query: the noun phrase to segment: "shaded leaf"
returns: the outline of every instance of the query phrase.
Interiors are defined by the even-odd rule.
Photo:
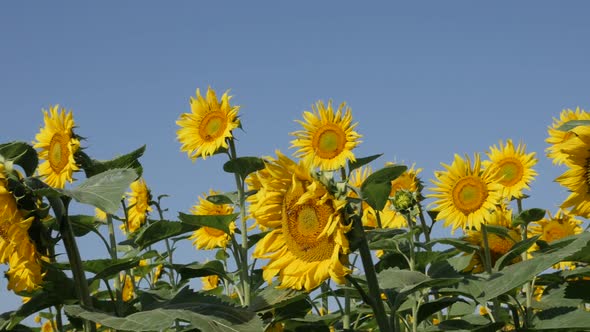
[[[142,167],[138,160],[143,154],[147,146],[143,145],[143,146],[127,154],[105,161],[101,161],[92,159],[81,150],[78,154],[78,162],[83,170],[88,178],[108,170],[117,169],[125,169],[129,168],[135,170],[139,177],[142,173]]]
[[[546,211],[544,209],[536,208],[532,208],[534,209],[530,209],[522,211],[512,222],[513,227],[514,226],[519,225],[528,225],[529,223],[537,221],[542,219],[545,215]]]
[[[357,158],[354,162],[348,161],[348,168],[349,174],[354,170],[368,164],[373,161],[382,156],[384,154],[380,154],[372,155],[367,157],[359,158]]]
[[[361,196],[370,206],[376,210],[382,210],[384,207],[391,191],[391,181],[393,181],[407,170],[407,167],[403,165],[394,165],[385,167],[375,172],[368,176],[361,186]]]
[[[153,244],[163,240],[169,238],[193,231],[199,228],[198,226],[184,223],[164,220],[160,220],[150,224],[148,227],[142,229],[134,240],[136,245],[143,249]]]
[[[235,221],[239,214],[237,213],[232,214],[228,215],[198,215],[186,214],[179,211],[179,219],[184,223],[189,224],[195,226],[206,227],[210,227],[224,231],[227,234],[231,234],[229,225],[234,221]]]
[[[217,275],[225,279],[229,279],[225,271],[223,264],[219,260],[214,260],[202,264],[198,262],[194,262],[189,264],[184,265],[176,264],[172,267],[181,274],[181,278],[184,280],[212,275]]]
[[[423,304],[419,307],[418,314],[418,324],[432,315],[458,302],[468,303],[463,299],[456,297],[450,298],[447,297],[443,298],[435,299]]]
[[[240,157],[228,161],[223,165],[223,169],[225,172],[238,174],[244,180],[249,174],[254,172],[265,168],[265,164],[263,159],[256,157]]]
[[[517,242],[509,251],[497,260],[494,269],[496,270],[500,270],[504,268],[504,266],[510,264],[514,259],[518,257],[523,253],[527,251],[536,241],[541,235],[536,236],[532,237],[525,240]]]
[[[230,204],[235,204],[239,203],[238,200],[238,194],[235,192],[229,192],[231,193],[226,193],[214,195],[207,196],[206,199],[211,202],[217,205]]]
[[[288,288],[286,289],[279,289],[275,283],[265,288],[256,295],[253,300],[250,308],[254,311],[259,312],[279,308],[303,299],[307,296],[307,293]]]
[[[0,144],[0,155],[6,159],[11,161],[15,164],[19,165],[24,171],[27,176],[32,176],[37,168],[38,164],[38,156],[36,150],[32,146],[27,143],[18,141]]]

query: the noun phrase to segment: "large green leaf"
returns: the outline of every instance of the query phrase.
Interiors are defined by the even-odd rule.
[[[435,299],[423,304],[419,307],[418,314],[418,324],[433,314],[438,312],[458,302],[469,303],[462,298],[454,297],[445,297],[443,298]]]
[[[407,170],[407,167],[403,165],[394,165],[385,167],[373,173],[365,180],[361,186],[361,196],[370,206],[376,210],[382,210],[385,206],[391,191],[391,181],[393,181]]]
[[[11,161],[15,164],[21,166],[27,176],[32,176],[34,173],[38,165],[38,158],[36,150],[30,145],[24,142],[15,141],[15,142],[0,144],[0,155],[6,159]]]
[[[278,289],[276,283],[268,286],[258,293],[254,298],[251,305],[251,310],[258,312],[282,307],[305,298],[307,293],[288,288],[289,289]]]
[[[134,240],[135,243],[142,249],[165,239],[177,236],[188,232],[192,232],[200,227],[198,226],[180,222],[176,222],[164,220],[160,220],[152,223],[147,227],[142,229]]]
[[[514,226],[524,224],[524,225],[528,225],[529,223],[537,221],[542,219],[545,215],[546,211],[542,209],[537,208],[533,208],[531,209],[525,210],[520,213],[512,222],[513,227]]]
[[[79,157],[78,160],[81,166],[84,170],[87,177],[91,177],[100,173],[113,169],[123,169],[130,168],[135,169],[139,177],[142,172],[142,167],[138,160],[143,154],[145,151],[146,147],[145,145],[127,154],[105,161],[101,161],[92,159],[83,152],[79,153]]]
[[[382,153],[380,154],[372,155],[367,157],[359,158],[357,158],[354,162],[348,161],[348,170],[349,174],[354,170],[368,164],[383,155]]]
[[[532,237],[522,241],[520,241],[514,245],[508,252],[498,259],[494,267],[495,270],[500,270],[504,268],[504,266],[510,264],[512,261],[530,248],[541,235],[536,236]]]
[[[590,312],[572,307],[558,307],[544,310],[536,315],[533,320],[533,330],[549,330],[572,331],[587,331],[590,326]]]
[[[225,271],[223,264],[217,260],[213,260],[215,261],[210,261],[203,264],[196,262],[184,265],[176,264],[175,263],[174,267],[180,274],[182,279],[184,280],[212,275],[217,275],[225,279],[229,279]]]
[[[244,180],[249,174],[254,172],[265,168],[265,164],[263,159],[256,157],[240,157],[228,161],[223,165],[223,169],[225,172],[238,174]]]
[[[230,224],[237,219],[238,213],[227,215],[196,215],[186,214],[179,211],[179,219],[183,222],[194,226],[205,227],[210,227],[224,231],[227,234],[231,234],[230,229]]]
[[[71,316],[93,321],[114,329],[129,331],[155,331],[168,329],[173,326],[177,320],[188,323],[193,327],[205,332],[256,332],[263,331],[262,321],[258,318],[256,313],[246,308],[237,307],[222,301],[216,297],[196,293],[185,288],[172,299],[161,303],[158,308],[135,313],[125,317],[116,317],[101,312],[91,311],[76,305],[65,307],[66,313]]]
[[[78,202],[95,206],[107,213],[114,214],[119,208],[121,200],[125,191],[129,186],[137,177],[136,171],[129,169],[112,169],[91,177],[74,189],[63,189],[59,191],[64,194],[75,199]]]

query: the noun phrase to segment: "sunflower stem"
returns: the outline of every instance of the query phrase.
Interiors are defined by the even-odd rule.
[[[391,330],[385,309],[380,294],[380,289],[376,273],[372,259],[371,254],[365,234],[360,216],[356,215],[351,216],[353,223],[352,231],[356,238],[360,239],[359,244],[359,251],[366,277],[369,290],[370,301],[368,304],[372,307],[379,327],[381,331],[391,331]]]
[[[107,213],[107,223],[109,235],[109,240],[110,244],[109,248],[109,252],[112,260],[117,260],[117,244],[115,235],[113,222],[112,215]],[[116,300],[117,300],[115,306],[122,302],[122,298],[120,278],[118,276],[114,281]]]
[[[486,272],[491,276],[492,272],[492,264],[490,248],[488,240],[488,234],[486,224],[482,224],[482,234],[484,249],[484,264]],[[493,308],[490,314],[492,321],[497,315],[497,311],[499,308],[499,302],[497,298],[493,298]]]
[[[73,277],[80,303],[88,309],[92,309],[92,302],[87,281],[85,275],[79,250],[77,246],[71,225],[69,220],[68,209],[70,198],[65,196],[59,198],[55,197],[47,197],[59,223],[59,228],[71,268]],[[96,332],[96,325],[92,322],[85,319],[85,331]]]
[[[176,278],[174,274],[173,261],[173,253],[171,249],[170,243],[168,238],[165,239],[165,244],[168,256],[168,260],[171,267],[170,270],[170,280],[174,289],[177,289]],[[157,202],[152,202],[155,206],[158,211],[160,221],[164,220],[163,212],[160,205],[160,197]]]
[[[240,212],[241,228],[242,239],[241,248],[241,264],[240,268],[241,274],[241,281],[244,299],[244,306],[250,306],[250,280],[248,271],[249,267],[248,260],[248,244],[247,223],[245,209],[245,196],[244,183],[236,171],[234,175],[237,188]],[[230,160],[236,160],[237,156],[235,144],[233,138],[228,138],[229,148],[230,146],[229,154]]]
[[[532,294],[533,292],[532,287],[533,281],[528,281],[523,285],[523,289],[525,294],[525,305],[523,323],[523,328],[528,328],[529,324],[529,319],[532,315]],[[521,238],[524,242],[528,237],[528,225],[524,222],[521,227]],[[522,213],[523,209],[522,204],[522,198],[516,198],[517,204],[518,214]],[[521,254],[522,261],[526,261],[528,257],[527,258],[527,253],[526,251]]]

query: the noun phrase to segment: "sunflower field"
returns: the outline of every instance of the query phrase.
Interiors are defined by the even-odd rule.
[[[527,206],[531,182],[536,178],[537,153],[527,151],[525,145],[508,139],[490,147],[488,151],[452,156],[452,163],[442,165],[427,184],[420,166],[381,161],[381,155],[358,156],[353,152],[362,140],[349,105],[318,101],[296,121],[301,129],[292,133],[291,155],[276,150],[271,156],[238,156],[236,133],[243,128],[238,107],[226,91],[220,98],[210,87],[203,96],[199,89],[190,99],[189,112],[178,115],[176,137],[181,149],[192,161],[205,162],[207,158],[226,158],[223,169],[235,182],[235,191],[208,191],[190,210],[177,213],[177,221],[164,218],[167,195],[152,192],[143,177],[141,159],[146,146],[109,160],[97,160],[85,152],[85,138],[79,135],[73,113],[57,105],[49,107],[38,121],[40,129],[32,141],[3,142],[0,146],[0,264],[7,264],[7,288],[22,297],[22,306],[0,315],[0,331],[196,331],[210,332],[306,331],[589,331],[590,327],[590,234],[587,230],[590,213],[590,113],[580,109],[564,109],[548,127],[546,156],[567,170],[555,180],[570,193],[557,211]],[[186,262],[178,261],[178,245],[187,241],[197,250],[213,252],[215,260]],[[84,236],[96,237],[104,246],[95,250],[99,258],[82,258],[78,247]],[[72,214],[76,205],[91,206],[96,215]],[[433,226],[438,223],[450,234],[446,237],[434,237]]]

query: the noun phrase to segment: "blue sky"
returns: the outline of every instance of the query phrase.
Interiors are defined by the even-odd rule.
[[[0,114],[3,120],[0,141],[33,140],[43,122],[41,110],[57,103],[73,111],[78,134],[85,137],[86,152],[96,159],[109,159],[147,143],[147,150],[142,160],[145,179],[155,195],[168,194],[166,218],[175,219],[178,211],[187,212],[200,194],[212,188],[222,191],[233,190],[233,177],[220,170],[226,159],[222,156],[191,162],[179,149],[175,122],[181,113],[190,111],[188,101],[198,87],[205,91],[209,85],[220,93],[230,88],[234,103],[241,105],[240,114],[245,131],[237,133],[239,155],[272,156],[277,148],[289,154],[290,132],[300,129],[295,121],[318,100],[348,102],[364,142],[354,151],[357,156],[385,153],[373,166],[377,167],[388,161],[405,162],[423,168],[422,178],[428,184],[441,162],[451,163],[453,155],[487,151],[489,146],[509,138],[527,143],[527,151],[538,153],[537,176],[525,207],[540,207],[554,211],[567,193],[552,181],[565,170],[555,166],[544,156],[546,129],[563,108],[590,108],[590,23],[587,18],[590,4],[580,1],[561,2],[531,1],[485,3],[468,1],[390,2],[202,2],[180,1],[171,4],[131,1],[105,3],[5,2],[0,5]],[[15,309],[19,300],[6,290],[6,280],[0,281],[0,312]],[[91,238],[82,244],[82,253],[88,257],[106,257],[106,252]],[[187,246],[176,253],[185,262],[206,259]],[[440,236],[448,236],[448,230],[440,230]]]

